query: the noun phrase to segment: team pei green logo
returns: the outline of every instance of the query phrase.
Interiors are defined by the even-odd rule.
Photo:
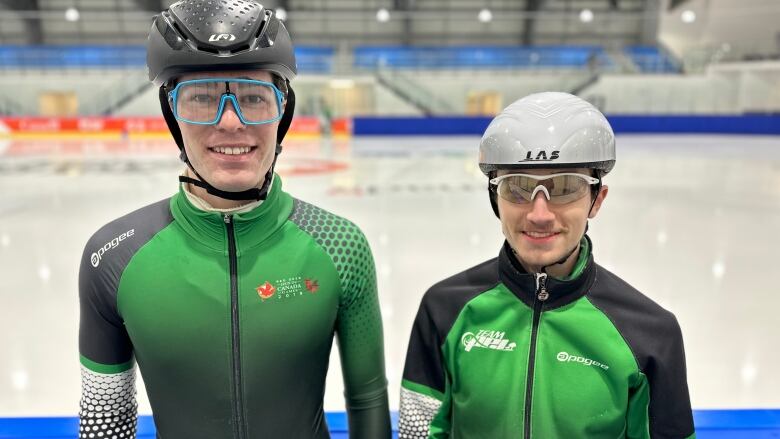
[[[461,341],[466,352],[470,352],[474,347],[502,351],[512,351],[516,348],[516,343],[511,341],[505,337],[505,332],[489,330],[480,330],[475,334],[472,332],[467,332],[463,334]]]

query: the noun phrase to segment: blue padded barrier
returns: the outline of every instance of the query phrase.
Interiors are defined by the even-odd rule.
[[[780,135],[780,114],[750,114],[729,116],[713,115],[614,115],[607,117],[616,133],[701,133],[724,134],[751,134]],[[353,135],[392,135],[396,136],[411,135],[481,135],[490,122],[491,117],[461,116],[443,117],[354,117],[353,122]]]
[[[694,419],[696,427],[697,439],[727,439],[752,438],[767,439],[780,437],[780,410],[763,409],[753,410],[694,410]],[[70,439],[75,438],[78,430],[78,417],[41,417],[39,418],[0,418],[0,439]],[[345,412],[332,412],[325,415],[333,439],[348,439],[348,424]],[[152,416],[140,416],[138,426],[138,439],[154,439],[155,431]],[[391,417],[394,431],[393,438],[397,437],[397,412],[392,412]]]

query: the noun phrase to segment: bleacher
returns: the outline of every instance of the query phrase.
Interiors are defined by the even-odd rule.
[[[624,49],[624,52],[639,69],[642,73],[680,73],[681,69],[680,64],[661,48],[657,46],[629,46]]]
[[[438,46],[418,47],[390,46],[356,46],[351,52],[355,69],[372,70],[381,67],[403,69],[570,69],[598,68],[602,70],[612,70],[616,65],[602,46],[554,46]],[[146,47],[137,45],[103,46],[56,46],[52,45],[36,46],[7,46],[0,46],[0,69],[25,68],[58,68],[81,67],[122,68],[145,67]],[[665,73],[681,71],[677,62],[656,46],[631,46],[624,49],[625,54],[644,72],[661,71]],[[303,73],[327,74],[333,71],[336,54],[336,48],[325,46],[300,46],[295,48],[299,70]]]
[[[370,46],[361,46],[354,49],[354,63],[357,68],[372,69],[384,67],[406,69],[465,69],[540,68],[587,68],[589,63],[597,62],[603,66],[610,66],[611,62],[601,46],[474,46],[428,47]]]

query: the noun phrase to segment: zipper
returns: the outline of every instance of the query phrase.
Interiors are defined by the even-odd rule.
[[[232,215],[228,214],[224,214],[224,221],[226,225],[228,241],[230,276],[231,306],[232,346],[232,361],[234,392],[234,437],[238,439],[244,438],[243,413],[243,400],[241,388],[241,372],[238,305],[238,281],[236,248]]]
[[[549,294],[546,287],[547,273],[538,273],[536,276],[537,287],[533,305],[533,318],[531,338],[528,363],[526,388],[524,418],[524,439],[530,439],[531,431],[531,412],[536,350],[538,328],[544,303],[549,298]]]

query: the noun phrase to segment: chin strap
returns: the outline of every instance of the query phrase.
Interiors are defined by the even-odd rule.
[[[277,144],[273,162],[265,176],[263,185],[259,188],[252,188],[248,190],[236,192],[223,191],[212,186],[203,179],[192,166],[186,156],[184,158],[185,162],[192,171],[199,179],[195,179],[187,176],[179,176],[179,182],[188,183],[203,188],[210,194],[224,199],[240,201],[241,200],[266,200],[271,182],[273,178],[273,171],[275,167],[276,160],[282,148],[281,144]]]
[[[250,200],[265,200],[268,194],[277,158],[283,149],[282,142],[290,127],[292,121],[295,105],[295,95],[287,80],[288,92],[286,98],[287,102],[285,107],[285,111],[280,121],[277,131],[277,142],[272,163],[264,178],[263,185],[259,188],[253,188],[243,191],[234,192],[221,190],[208,183],[194,168],[187,157],[182,135],[177,122],[170,107],[164,85],[159,88],[159,98],[164,118],[175,141],[180,150],[180,158],[189,168],[193,172],[197,179],[186,176],[179,176],[179,182],[192,184],[206,190],[210,194],[222,198],[235,201]]]

